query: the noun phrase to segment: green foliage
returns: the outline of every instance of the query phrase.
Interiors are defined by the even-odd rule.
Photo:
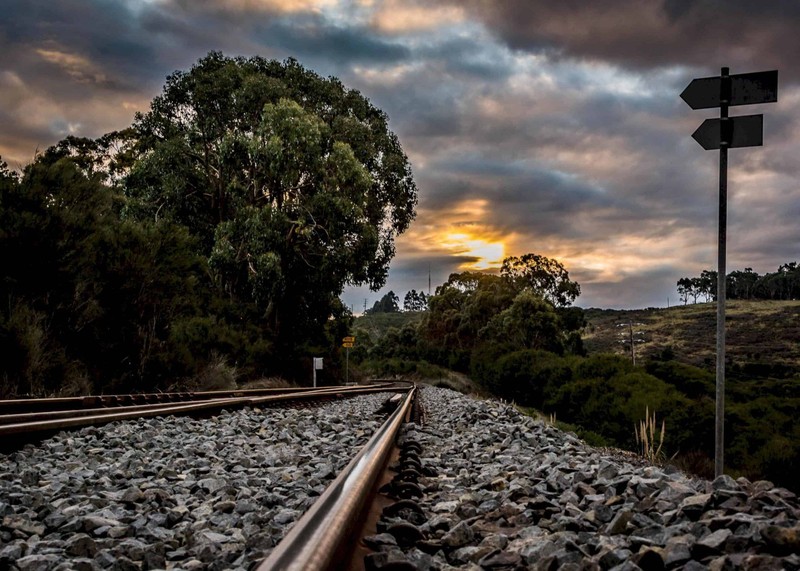
[[[418,292],[413,289],[406,293],[403,304],[404,311],[424,311],[427,307],[428,299],[424,292]]]
[[[697,399],[714,394],[715,388],[714,374],[702,369],[674,361],[651,361],[646,364],[646,372],[671,384],[684,394],[693,399]]]
[[[386,116],[355,91],[347,90],[336,78],[324,79],[291,60],[282,63],[258,58],[227,58],[213,51],[187,72],[177,72],[168,78],[163,94],[155,98],[148,113],[137,116],[130,138],[134,141],[130,165],[121,183],[128,200],[124,213],[139,220],[164,218],[178,222],[198,239],[198,252],[206,257],[215,286],[232,301],[253,309],[277,351],[277,371],[300,358],[305,343],[320,344],[328,320],[340,304],[338,298],[345,284],[382,286],[394,251],[394,238],[411,224],[417,199],[409,164],[394,134],[388,128]]]
[[[500,275],[513,284],[517,292],[528,288],[557,307],[565,307],[571,305],[580,294],[580,287],[578,283],[570,280],[568,272],[560,262],[537,254],[530,253],[519,257],[511,257],[504,259]]]
[[[167,224],[139,224],[119,219],[115,206],[119,198],[95,176],[87,177],[74,159],[53,148],[26,169],[21,179],[4,188],[0,220],[0,250],[4,263],[0,294],[7,304],[0,311],[4,343],[14,347],[17,359],[2,363],[7,393],[54,394],[70,383],[98,390],[114,378],[122,388],[146,379],[156,385],[165,375],[178,373],[168,366],[169,356],[163,356],[172,319],[192,309],[202,269],[201,261],[193,252],[193,242],[183,229]]]
[[[773,299],[788,300],[797,299],[800,294],[800,268],[797,261],[780,265],[776,272],[766,274],[761,276],[750,268],[742,270],[734,270],[726,275],[726,298],[731,299]],[[702,270],[700,277],[684,277],[679,279],[677,283],[680,299],[686,304],[691,297],[695,304],[699,296],[704,296],[706,301],[716,299],[717,279],[717,272],[710,270]]]
[[[4,263],[0,277],[0,351],[14,356],[0,363],[1,394],[54,394],[69,384],[71,391],[152,390],[230,368],[245,378],[277,374],[308,380],[308,355],[327,357],[326,375],[338,375],[341,337],[349,334],[352,316],[338,298],[345,284],[382,286],[394,249],[394,238],[407,229],[415,214],[416,190],[408,163],[384,113],[334,78],[324,79],[289,59],[283,63],[257,58],[228,58],[212,52],[188,71],[171,74],[163,91],[129,128],[94,140],[70,137],[48,150],[18,177],[0,160],[0,254]]]
[[[518,349],[534,348],[559,352],[563,351],[563,341],[560,336],[561,330],[559,318],[553,306],[538,295],[529,290],[524,290],[516,296],[509,307],[490,319],[485,328],[479,332],[490,340],[498,341],[503,340]]]
[[[374,303],[371,309],[367,310],[366,314],[391,313],[400,313],[399,298],[393,291],[389,291],[379,300]]]

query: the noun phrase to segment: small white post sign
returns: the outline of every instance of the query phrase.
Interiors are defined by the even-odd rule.
[[[313,357],[313,387],[315,388],[317,387],[316,376],[316,370],[323,370],[323,358]]]

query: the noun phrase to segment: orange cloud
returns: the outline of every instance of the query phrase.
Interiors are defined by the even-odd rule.
[[[325,8],[334,7],[338,4],[338,0],[227,0],[224,2],[218,2],[214,0],[205,0],[199,3],[215,9],[234,12],[261,12],[278,13],[317,12]]]
[[[412,32],[426,31],[446,25],[462,22],[465,18],[464,10],[460,6],[411,5],[392,0],[381,4],[372,20],[372,26],[383,33],[394,34],[400,34]]]

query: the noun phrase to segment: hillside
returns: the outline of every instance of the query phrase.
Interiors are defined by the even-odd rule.
[[[670,350],[676,360],[710,370],[714,369],[715,355],[716,304],[712,302],[667,308],[636,310],[607,310],[591,308],[586,310],[587,326],[583,335],[585,347],[589,353],[608,352],[629,355],[630,351],[628,343],[622,343],[630,337],[629,323],[633,323],[634,337],[641,340],[636,345],[637,359],[646,359]],[[726,318],[727,328],[726,351],[730,374],[746,377],[767,377],[782,378],[800,375],[800,301],[747,301],[728,301]]]
[[[405,311],[403,312],[389,312],[369,313],[355,318],[353,326],[353,332],[358,338],[360,335],[360,341],[374,343],[385,335],[390,328],[402,329],[407,324],[415,324],[419,322],[423,316],[423,312],[415,312]],[[365,333],[368,339],[364,339]]]

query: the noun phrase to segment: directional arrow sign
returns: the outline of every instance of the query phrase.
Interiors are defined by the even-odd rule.
[[[763,145],[763,114],[731,117],[727,119],[731,124],[731,131],[729,148],[759,146]],[[720,149],[722,120],[718,118],[705,120],[692,136],[704,149],[709,150]]]
[[[767,71],[744,74],[731,75],[731,97],[728,106],[776,102],[778,86],[778,70]],[[679,96],[693,109],[698,109],[720,107],[721,101],[720,95],[722,78],[720,76],[694,79]]]

